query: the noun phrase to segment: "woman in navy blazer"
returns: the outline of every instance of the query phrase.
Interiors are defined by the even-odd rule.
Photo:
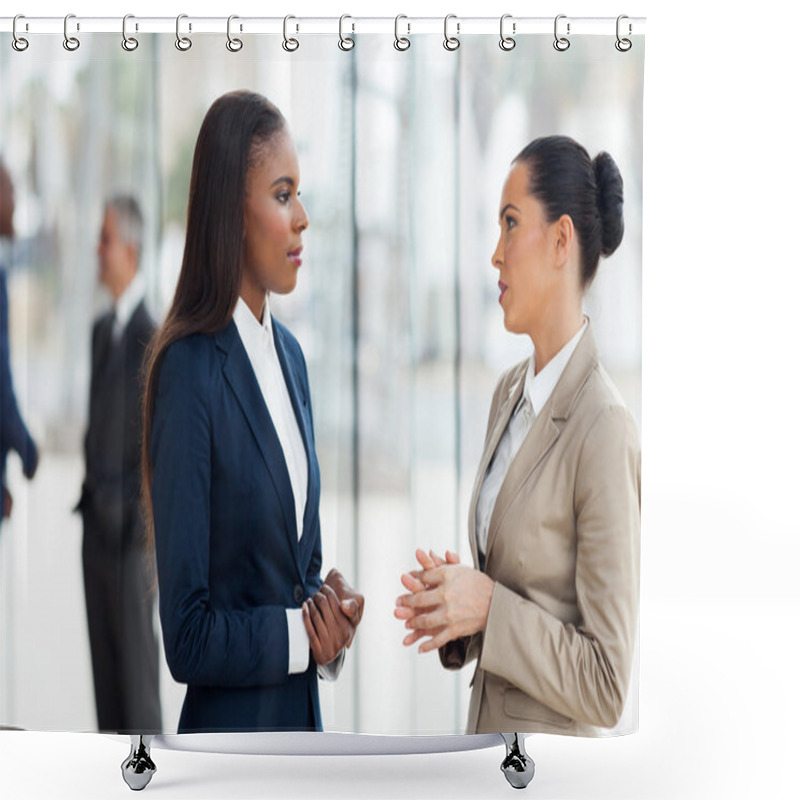
[[[335,677],[361,617],[363,601],[334,569],[322,582],[319,509],[320,477],[315,450],[308,375],[301,347],[291,333],[269,315],[269,293],[292,291],[300,264],[301,236],[309,222],[298,196],[299,172],[295,147],[279,110],[261,95],[242,91],[223,95],[211,106],[201,126],[193,161],[184,259],[172,308],[153,342],[145,370],[143,494],[156,554],[162,627],[167,661],[175,680],[188,684],[178,731],[322,730],[317,683],[318,668]],[[241,325],[272,336],[273,382],[265,388],[261,361],[270,351],[248,349]],[[282,376],[289,401],[279,408],[268,407],[266,399]],[[305,460],[286,451],[287,420]],[[298,484],[305,486],[305,504],[298,500]]]

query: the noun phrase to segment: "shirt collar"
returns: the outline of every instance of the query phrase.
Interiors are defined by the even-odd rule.
[[[266,296],[262,321],[257,319],[241,296],[237,300],[233,315],[235,323],[239,332],[249,349],[256,346],[259,341],[263,345],[264,337],[271,341],[273,336],[269,300],[269,295]]]
[[[116,324],[119,330],[124,330],[137,307],[144,298],[145,294],[145,283],[143,275],[138,270],[133,278],[116,302],[114,307]]]
[[[531,355],[525,379],[524,392],[533,409],[535,415],[539,414],[552,393],[571,356],[587,327],[588,320],[584,318],[583,324],[579,330],[558,352],[539,373],[535,375],[535,353]]]

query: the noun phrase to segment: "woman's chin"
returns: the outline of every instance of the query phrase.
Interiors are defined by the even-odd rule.
[[[292,280],[288,280],[276,286],[271,287],[269,290],[270,294],[285,295],[290,294],[296,288],[297,282],[296,277]]]
[[[504,315],[503,320],[505,329],[510,333],[517,333],[518,331],[514,323],[513,316],[504,310]]]

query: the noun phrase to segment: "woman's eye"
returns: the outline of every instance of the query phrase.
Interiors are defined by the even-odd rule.
[[[289,201],[291,194],[287,191],[278,194],[277,199],[281,204],[285,204]]]
[[[505,219],[506,226],[506,230],[510,230],[515,224],[516,226],[516,220],[512,217],[510,216],[506,216]]]

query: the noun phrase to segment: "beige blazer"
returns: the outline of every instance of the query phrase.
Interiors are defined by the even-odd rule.
[[[544,732],[592,736],[616,724],[623,710],[630,679],[638,620],[640,540],[640,445],[636,423],[598,360],[597,348],[590,324],[514,459],[502,485],[489,523],[485,571],[496,582],[484,633],[451,642],[439,650],[443,665],[456,669],[477,657],[466,732]],[[475,531],[476,504],[484,476],[523,389],[528,359],[509,369],[499,381],[493,397],[483,453],[473,491],[469,514],[469,536],[475,566],[479,565]]]

